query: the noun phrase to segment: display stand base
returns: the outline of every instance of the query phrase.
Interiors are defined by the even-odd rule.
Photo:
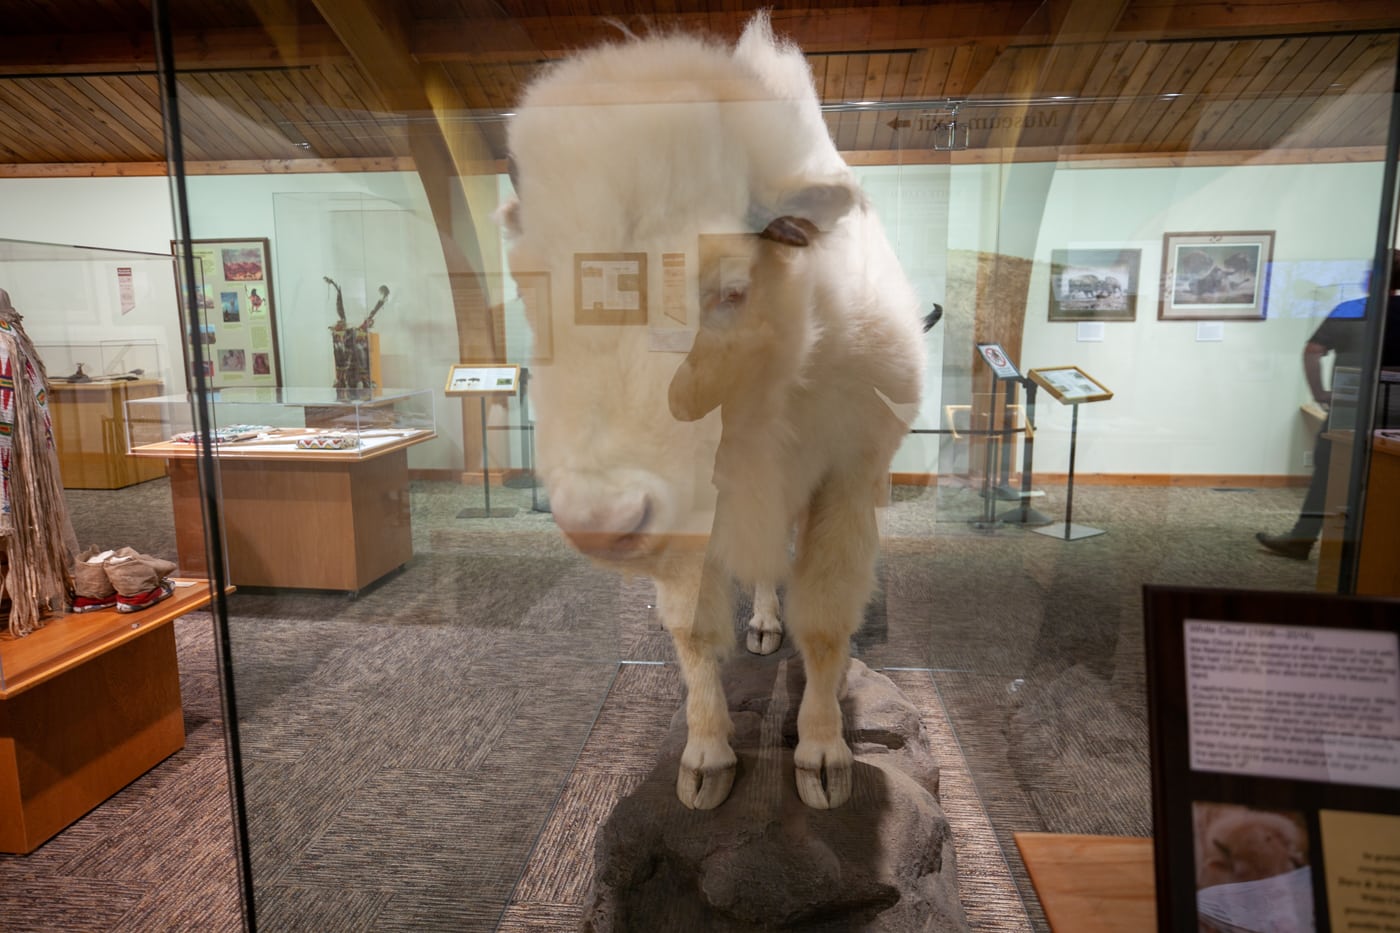
[[[1008,524],[1016,524],[1028,527],[1047,525],[1051,523],[1053,519],[1036,509],[1028,508],[1024,510],[1024,517],[1022,508],[1018,507],[1007,511],[998,516],[999,521]]]
[[[1013,488],[1008,485],[1003,484],[995,487],[990,490],[990,496],[998,500],[1005,501],[1019,501],[1023,495],[1021,491]],[[985,498],[989,494],[987,490],[983,490],[978,494]]]
[[[1063,522],[1058,522],[1053,524],[1031,529],[1035,533],[1064,540],[1077,540],[1104,534],[1104,530],[1076,524],[1067,525]]]
[[[486,519],[509,518],[514,517],[519,510],[515,508],[494,508],[489,510],[482,508],[467,508],[457,512],[457,518],[464,519]]]

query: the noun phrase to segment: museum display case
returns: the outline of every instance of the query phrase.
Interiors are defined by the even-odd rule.
[[[207,436],[195,428],[189,396],[175,395],[131,400],[126,411],[132,457],[164,463],[169,475],[181,566],[191,573],[207,575],[197,461],[207,444],[218,464],[228,582],[237,585],[358,591],[408,561],[413,553],[408,501],[408,449],[436,438],[432,396],[425,390],[375,389],[259,388],[216,389],[208,394],[212,416]]]
[[[5,487],[4,521],[0,523],[0,567],[6,593],[0,605],[0,853],[29,853],[183,746],[185,741],[174,621],[208,604],[211,595],[206,580],[173,579],[168,594],[138,612],[119,611],[114,597],[103,610],[70,612],[72,592],[46,605],[32,630],[22,635],[10,629],[23,590],[33,585],[40,560],[32,551],[53,547],[71,560],[70,545],[133,549],[142,555],[173,556],[170,513],[146,509],[137,521],[127,521],[131,504],[119,496],[147,496],[164,481],[164,467],[127,455],[126,403],[184,383],[179,365],[178,306],[171,256],[107,248],[0,239],[0,288],[5,294],[0,445]],[[37,462],[31,440],[38,436],[51,451],[67,514],[43,522],[44,534],[20,534],[11,523],[35,518],[12,497],[30,496],[47,466]],[[22,385],[35,394],[37,406],[31,413],[15,395]],[[58,542],[45,537],[50,524],[71,525]],[[31,367],[22,383],[17,373],[27,362]],[[48,424],[26,423],[32,413]]]
[[[733,585],[736,656],[727,668],[739,766],[686,764],[685,697],[679,652],[657,619],[669,606],[645,575],[609,571],[667,506],[638,471],[588,507],[620,526],[601,543],[577,524],[580,475],[639,431],[685,489],[713,493],[717,475],[759,476],[812,430],[810,421],[779,422],[744,458],[716,456],[718,418],[676,388],[722,320],[742,328],[750,249],[798,249],[829,230],[803,215],[831,201],[744,187],[773,165],[715,143],[712,198],[682,190],[698,169],[667,175],[678,202],[706,216],[662,246],[640,242],[672,212],[640,206],[593,242],[586,229],[668,161],[689,167],[693,146],[575,151],[577,178],[557,166],[550,211],[531,204],[519,97],[536,66],[613,35],[601,17],[403,11],[401,37],[371,43],[355,13],[282,9],[260,24],[276,34],[346,43],[344,58],[245,75],[174,57],[166,77],[183,130],[172,167],[181,239],[266,238],[285,386],[283,393],[249,397],[204,382],[205,348],[195,347],[193,422],[176,399],[130,402],[165,438],[132,449],[166,457],[191,521],[202,501],[226,548],[209,563],[239,588],[219,621],[229,639],[224,674],[240,699],[237,770],[247,907],[261,929],[293,929],[318,916],[352,917],[346,928],[563,929],[623,913],[732,919],[784,906],[796,927],[876,909],[833,879],[797,885],[807,861],[747,885],[714,880],[752,877],[712,852],[830,851],[847,879],[853,854],[949,868],[929,885],[952,893],[945,909],[973,929],[1045,927],[1012,832],[1145,836],[1152,832],[1142,586],[1172,584],[1349,593],[1368,579],[1366,536],[1386,531],[1365,502],[1372,433],[1357,429],[1317,447],[1317,409],[1300,356],[1336,306],[1361,307],[1341,366],[1354,368],[1353,425],[1380,423],[1379,356],[1395,230],[1397,32],[1356,26],[1317,32],[1278,21],[1191,29],[1120,24],[1069,36],[1049,16],[999,9],[976,36],[959,36],[884,2],[812,22],[780,3],[773,27],[806,48],[821,119],[902,266],[923,363],[900,363],[917,400],[860,383],[850,397],[882,407],[848,422],[829,409],[847,444],[889,412],[909,426],[881,485],[874,592],[854,637],[846,709],[899,710],[899,725],[846,718],[858,811],[799,810],[801,659],[789,643],[765,656],[795,588],[783,569]],[[320,477],[293,488],[281,475],[309,453],[279,449],[296,430],[323,432],[320,410],[372,421],[381,407],[339,403],[334,332],[371,320],[391,411],[428,411],[400,473],[375,507]],[[366,572],[313,579],[310,557],[389,530],[410,545]],[[666,547],[792,534],[757,496],[735,525],[713,528],[702,510]],[[499,395],[459,401],[452,372],[492,368],[529,373],[528,409],[512,377]],[[708,390],[746,392],[788,360],[781,343]],[[679,775],[735,783],[713,811],[681,807]],[[1316,544],[1299,522],[1314,475],[1331,485]],[[564,259],[527,255],[532,219],[553,218]],[[275,177],[222,173],[229,160],[302,162],[304,170]],[[898,276],[860,253],[841,267],[848,282]],[[800,373],[791,393],[847,382],[835,366]],[[170,3],[168,30],[185,36],[201,21],[196,4]],[[726,42],[736,39],[753,4],[706,20]],[[927,790],[941,829],[894,819],[923,805]],[[799,846],[760,836],[780,809]],[[329,525],[319,508],[339,496],[345,524]],[[892,749],[915,779],[885,778]],[[655,13],[662,27],[693,25],[693,17]],[[912,842],[949,839],[948,859]],[[171,457],[176,432],[204,438]],[[495,432],[517,432],[531,444],[497,443]],[[942,910],[903,892],[890,902]],[[185,307],[193,329],[213,308]]]

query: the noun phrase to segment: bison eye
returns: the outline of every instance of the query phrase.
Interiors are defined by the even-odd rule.
[[[712,328],[726,328],[734,322],[743,308],[747,295],[747,288],[745,283],[735,283],[721,286],[707,295],[702,307],[702,324]]]

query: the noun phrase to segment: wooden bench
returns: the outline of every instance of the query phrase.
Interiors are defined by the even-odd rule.
[[[28,853],[184,746],[185,739],[173,620],[209,604],[211,596],[208,580],[180,580],[172,596],[143,612],[119,613],[114,609],[59,617],[25,638],[0,637],[0,852]]]

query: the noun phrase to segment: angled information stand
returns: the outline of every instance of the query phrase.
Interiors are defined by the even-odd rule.
[[[1004,429],[997,429],[997,399],[1002,393],[1001,384],[1005,383],[1005,399],[1003,407],[1004,413],[1012,402],[1015,384],[1023,377],[999,343],[980,343],[975,346],[979,356],[991,371],[993,384],[990,396],[989,428],[985,435],[983,482],[982,496],[984,501],[984,515],[979,519],[972,522],[973,526],[981,529],[993,529],[1000,523],[995,513],[995,500],[1001,496],[992,479],[996,464],[1000,461],[999,451],[1002,450]]]
[[[1080,404],[1109,400],[1114,394],[1076,366],[1063,366],[1030,370],[1027,377],[1048,392],[1058,401],[1072,407],[1069,463],[1067,481],[1066,513],[1064,522],[1031,529],[1036,533],[1069,541],[1104,534],[1102,530],[1072,523],[1074,477],[1079,409]]]
[[[447,397],[477,397],[480,405],[481,445],[484,503],[484,509],[466,508],[459,513],[458,518],[507,518],[515,515],[515,508],[493,511],[491,503],[491,489],[489,472],[487,398],[502,395],[514,395],[518,390],[520,379],[520,367],[516,365],[478,365],[459,363],[450,367],[444,392]]]

